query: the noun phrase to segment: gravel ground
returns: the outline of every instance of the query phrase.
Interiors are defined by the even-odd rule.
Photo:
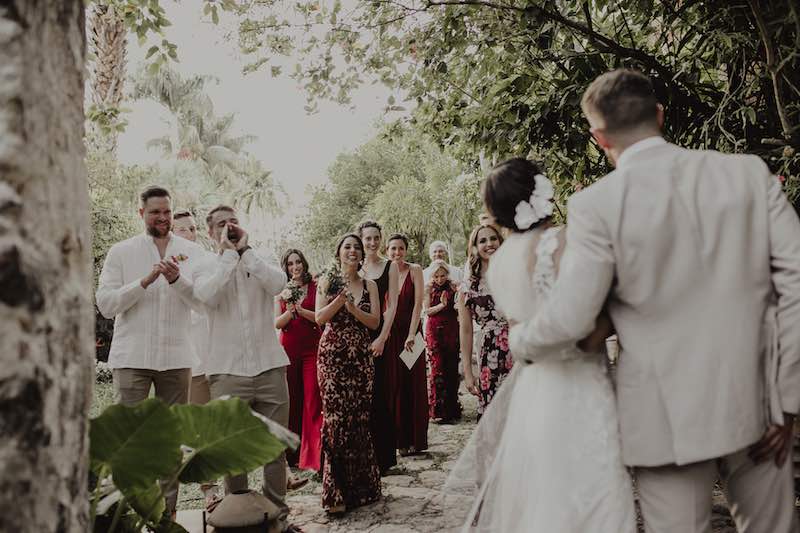
[[[380,502],[351,511],[341,518],[331,520],[321,508],[321,482],[312,472],[295,470],[295,475],[310,478],[306,486],[288,496],[288,502],[291,509],[290,522],[302,527],[307,533],[370,532],[400,533],[456,531],[458,525],[446,510],[459,503],[445,498],[441,493],[441,487],[450,469],[474,428],[476,400],[462,389],[461,396],[465,416],[458,424],[450,425],[431,424],[429,428],[429,449],[425,454],[399,458],[399,464],[382,479],[384,497]],[[713,533],[736,533],[727,508],[727,503],[721,488],[714,487]],[[197,485],[181,486],[178,509],[202,509],[203,497]],[[109,384],[98,384],[91,414],[96,415],[113,400]],[[260,470],[250,474],[250,487],[259,487],[261,483]]]

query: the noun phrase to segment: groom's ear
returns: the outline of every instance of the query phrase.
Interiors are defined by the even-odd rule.
[[[600,128],[590,128],[590,132],[593,137],[598,144],[602,149],[610,149],[611,145],[604,129]]]
[[[664,124],[665,120],[664,109],[663,105],[661,103],[657,103],[656,105],[657,111],[656,117],[659,130],[663,129]]]

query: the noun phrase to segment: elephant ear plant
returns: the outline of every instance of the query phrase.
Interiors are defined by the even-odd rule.
[[[183,483],[199,483],[213,481],[221,477],[250,471],[277,458],[286,447],[297,448],[298,437],[276,423],[253,412],[246,403],[237,398],[218,399],[203,405],[174,405],[169,407],[159,399],[150,398],[132,407],[117,405],[110,406],[90,423],[90,451],[91,469],[97,480],[91,502],[92,518],[96,532],[123,532],[148,530],[158,533],[177,533],[185,530],[165,516],[164,488],[175,481]]]

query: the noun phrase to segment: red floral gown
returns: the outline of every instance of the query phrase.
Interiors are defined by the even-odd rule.
[[[513,365],[513,360],[508,348],[508,323],[496,308],[494,301],[486,286],[485,278],[477,278],[471,275],[464,290],[466,306],[483,333],[480,351],[478,355],[479,367],[479,403],[477,411],[479,418],[493,398],[497,390],[510,371]]]
[[[345,505],[348,509],[376,501],[381,497],[380,475],[370,430],[370,418],[374,373],[374,369],[370,346],[369,329],[343,308],[326,324],[319,344],[318,359],[318,377],[322,399],[323,415],[322,437],[323,471],[322,504],[325,509]],[[363,311],[370,311],[369,296],[365,281],[362,296],[358,305]]]
[[[449,421],[460,418],[461,406],[458,397],[460,378],[458,370],[459,360],[459,327],[457,313],[455,306],[456,291],[451,282],[440,285],[432,284],[430,288],[430,306],[440,305],[442,294],[446,295],[447,301],[446,307],[437,313],[428,316],[426,324],[426,341],[428,361],[430,366],[429,383],[429,417]]]
[[[317,324],[297,315],[280,331],[280,340],[291,362],[287,370],[287,380],[290,402],[289,429],[302,437],[299,452],[290,463],[296,463],[302,469],[320,470],[322,411],[322,406],[317,377],[317,353],[321,330]],[[315,308],[316,286],[314,280],[307,283],[307,294],[300,304],[304,308],[313,312]],[[287,304],[281,299],[280,306],[281,313],[286,312]]]
[[[411,273],[409,270],[400,289],[398,296],[397,310],[385,348],[387,371],[387,383],[390,401],[393,406],[397,436],[397,447],[401,449],[414,448],[417,452],[427,449],[428,410],[426,357],[423,352],[410,370],[399,356],[404,349],[405,340],[407,339],[414,306],[414,286]]]

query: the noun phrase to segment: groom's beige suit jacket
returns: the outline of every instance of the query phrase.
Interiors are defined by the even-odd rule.
[[[615,171],[569,199],[567,243],[559,275],[547,305],[532,321],[511,328],[511,353],[540,358],[570,352],[574,342],[592,331],[597,316],[606,302],[619,336],[620,350],[617,374],[617,391],[624,463],[637,466],[680,465],[718,457],[743,449],[759,439],[770,420],[766,399],[771,379],[783,411],[797,413],[800,408],[800,221],[784,195],[778,180],[758,157],[683,149],[652,137],[625,150]],[[777,337],[771,338],[765,323],[769,302],[777,296]],[[778,343],[776,377],[767,379],[766,346]]]

